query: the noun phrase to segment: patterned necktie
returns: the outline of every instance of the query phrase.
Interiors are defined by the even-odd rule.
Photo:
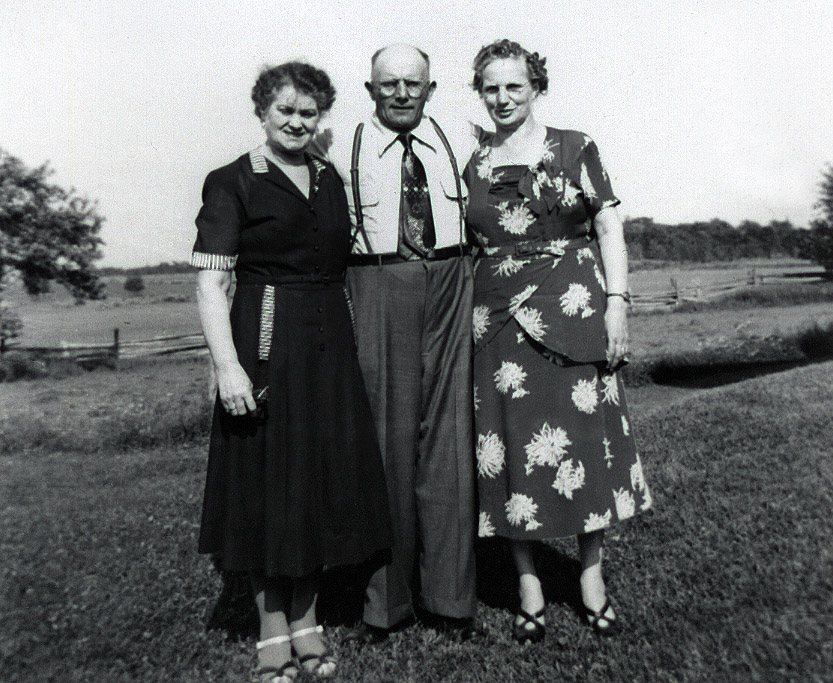
[[[436,239],[427,178],[424,166],[414,152],[412,146],[413,135],[404,133],[396,137],[404,146],[401,168],[400,232],[401,238],[410,249],[423,256],[436,245]]]

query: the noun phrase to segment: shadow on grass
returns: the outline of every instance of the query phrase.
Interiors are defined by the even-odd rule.
[[[318,617],[320,622],[332,626],[353,626],[361,621],[365,587],[374,567],[379,566],[379,558],[363,565],[331,568],[324,572],[318,602]],[[475,547],[477,568],[476,594],[479,601],[490,607],[515,612],[519,606],[517,574],[508,544],[500,539],[478,540]],[[229,639],[237,641],[258,637],[258,617],[248,576],[244,573],[221,571],[223,586],[206,624],[207,630],[223,630]],[[581,605],[579,585],[580,564],[544,542],[533,545],[536,564],[547,604],[565,604],[578,613]]]
[[[319,621],[330,626],[353,626],[361,620],[365,586],[374,569],[383,561],[383,554],[361,565],[330,568],[323,572],[317,608]],[[249,578],[245,572],[230,572],[217,569],[222,576],[223,586],[206,624],[207,630],[222,630],[230,640],[244,640],[258,635],[259,621]]]
[[[477,600],[490,607],[515,612],[519,606],[517,573],[508,543],[500,539],[478,540],[476,547],[477,577]],[[578,613],[581,603],[579,584],[580,566],[579,562],[544,543],[533,544],[535,563],[547,604],[558,603],[568,605]]]
[[[750,346],[741,351],[747,355],[764,357],[745,359],[732,349],[714,349],[699,354],[693,358],[672,355],[652,361],[625,366],[623,376],[625,383],[631,386],[650,384],[696,389],[712,388],[737,383],[742,381],[827,361],[833,359],[833,324],[823,325],[816,323],[788,339],[782,339],[776,344],[762,344],[757,348]]]
[[[793,361],[775,361],[722,363],[698,365],[660,365],[653,369],[650,374],[653,384],[698,389],[712,388],[736,383],[746,380],[792,369],[821,361],[811,360],[797,360]]]

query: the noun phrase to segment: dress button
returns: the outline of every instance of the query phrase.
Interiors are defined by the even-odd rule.
[[[324,328],[325,327],[321,326],[318,328],[320,333],[323,333],[324,332]]]
[[[321,269],[319,265],[315,265],[314,269],[316,272],[320,272]]]
[[[323,344],[322,343],[319,347],[320,351],[322,351],[322,353],[325,349],[325,345]]]
[[[312,228],[313,232],[318,232],[319,228],[317,225],[314,225]]]
[[[314,249],[315,252],[318,252],[320,249],[319,245],[314,245],[313,249]]]
[[[325,311],[324,310],[323,307],[319,307],[317,310],[318,313],[321,314]]]

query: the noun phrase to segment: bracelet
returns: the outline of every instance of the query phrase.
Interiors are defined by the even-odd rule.
[[[609,298],[612,297],[619,297],[623,299],[627,303],[631,303],[631,296],[629,292],[625,291],[626,292],[608,292],[605,296]]]

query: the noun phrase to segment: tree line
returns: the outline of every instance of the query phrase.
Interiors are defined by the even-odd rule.
[[[765,226],[753,221],[745,221],[736,227],[718,218],[703,222],[675,224],[658,223],[647,217],[624,219],[625,235],[630,259],[641,260],[646,259],[677,262],[701,262],[730,261],[745,258],[767,258],[782,257],[811,258],[812,236],[809,230],[795,226],[789,221],[772,221]]]

